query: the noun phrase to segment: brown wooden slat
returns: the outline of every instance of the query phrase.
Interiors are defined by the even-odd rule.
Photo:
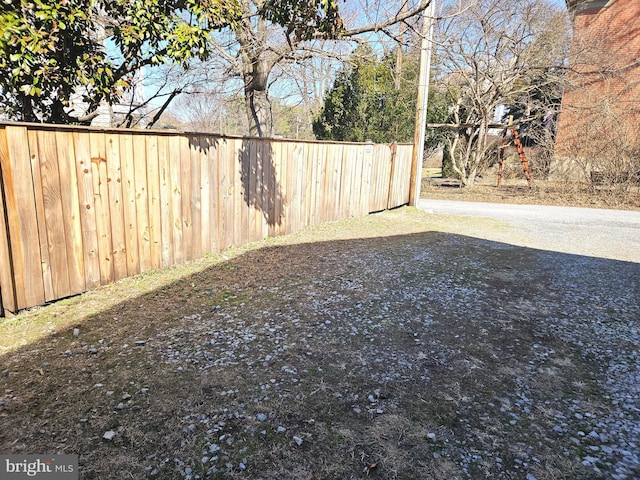
[[[201,190],[202,192],[201,177],[201,155],[200,140],[198,136],[189,136],[190,160],[190,177],[191,183],[190,187],[191,229],[191,247],[192,249],[188,258],[191,260],[201,257],[203,253],[201,239],[202,217]]]
[[[349,160],[351,146],[347,145],[344,145],[340,161],[341,165],[340,187],[339,200],[339,214],[341,218],[349,217],[349,208],[351,188],[351,163]]]
[[[267,214],[264,218],[267,225],[267,230],[265,236],[271,237],[276,236],[281,234],[281,213],[283,205],[283,193],[282,158],[283,142],[272,141],[267,149],[267,153],[270,159],[270,163],[272,167],[272,171],[269,177],[270,181],[266,193],[266,197],[268,208]]]
[[[182,196],[181,194],[182,204],[181,216],[182,222],[182,253],[185,261],[193,259],[193,221],[192,217],[193,213],[192,204],[192,174],[191,170],[192,162],[191,157],[190,140],[188,137],[180,136],[180,160],[181,170],[180,174],[181,186]]]
[[[162,265],[162,231],[161,208],[159,160],[158,137],[155,135],[146,135],[147,182],[149,219],[150,260],[152,269],[159,269]]]
[[[269,236],[269,222],[272,221],[270,214],[270,200],[274,187],[274,181],[272,177],[274,173],[271,141],[267,140],[261,140],[258,145],[258,173],[257,177],[260,183],[260,188],[256,190],[256,199],[259,205],[256,218],[258,230],[257,233],[257,240],[261,240]]]
[[[170,156],[169,137],[165,136],[158,136],[158,151],[159,173],[160,186],[161,230],[161,248],[162,266],[167,267],[174,264],[173,245],[173,230],[174,232],[173,220]]]
[[[5,200],[5,196],[4,192],[6,179],[4,173],[5,169],[10,163],[9,150],[5,128],[0,128],[0,180],[2,180],[0,187],[0,292],[2,299],[2,313],[7,312],[16,313],[18,309],[18,302],[16,296],[16,288],[14,280],[11,253],[11,241],[9,231],[9,226],[7,220],[7,209],[9,208]]]
[[[300,229],[302,224],[301,220],[304,214],[303,208],[304,188],[303,179],[304,165],[303,148],[301,144],[296,144],[290,147],[290,153],[289,166],[291,174],[290,213],[289,218],[291,231],[296,231]]]
[[[221,146],[221,139],[216,137],[209,137],[210,148],[207,157],[209,177],[209,188],[210,192],[209,197],[209,213],[210,241],[209,252],[216,253],[220,251],[220,246],[219,244],[220,236],[219,232],[220,228],[221,203],[220,199],[221,187],[219,173]]]
[[[211,202],[210,167],[209,156],[211,151],[215,152],[215,146],[211,144],[212,138],[206,135],[200,135],[199,141],[200,151],[200,203],[201,207],[200,230],[200,256],[211,252]]]
[[[219,229],[219,237],[218,244],[221,251],[233,244],[233,228],[231,224],[232,211],[233,207],[232,201],[230,201],[231,195],[231,187],[229,167],[232,148],[231,143],[226,139],[221,139],[218,148],[218,162],[219,160],[218,173],[219,178],[218,182],[219,188],[218,196],[220,204]]]
[[[120,135],[119,148],[120,146],[120,159],[122,178],[123,215],[127,270],[129,275],[134,275],[140,272],[139,246],[138,223],[137,218],[136,195],[135,172],[133,146],[133,137],[131,133]]]
[[[109,210],[110,210],[112,249],[111,255],[115,280],[119,280],[128,276],[126,238],[126,230],[124,212],[124,203],[122,183],[122,172],[120,156],[120,149],[119,136],[112,134],[106,134],[105,140],[106,152],[107,182],[109,197]]]
[[[302,209],[304,213],[301,226],[313,224],[314,219],[313,212],[314,203],[313,202],[313,194],[315,190],[315,185],[314,166],[310,151],[314,146],[311,144],[303,144],[303,159],[304,171],[303,175],[304,181],[304,190],[303,205]]]
[[[260,222],[259,216],[261,215],[261,188],[262,180],[261,169],[260,148],[261,140],[251,142],[246,142],[243,160],[247,162],[244,168],[247,175],[243,177],[243,182],[244,200],[248,210],[247,224],[248,234],[247,241],[250,242],[256,241],[260,238],[258,233]]]
[[[31,168],[31,155],[27,129],[23,127],[6,126],[6,131],[8,150],[8,156],[2,160],[6,162],[2,166],[5,200],[13,264],[13,272],[16,288],[17,310],[44,303],[45,295],[42,274],[42,269],[33,178]]]
[[[40,231],[45,230],[45,239],[41,238],[41,245],[45,245],[48,249],[49,265],[53,290],[51,299],[67,297],[71,294],[69,280],[67,250],[67,238],[65,230],[65,222],[62,204],[58,159],[55,131],[38,131],[37,136],[37,157],[32,156],[32,168],[36,198],[36,204],[40,203],[37,196],[42,195],[42,202],[44,206],[44,217],[39,218]],[[42,183],[38,186],[35,180],[39,176]],[[32,152],[35,152],[35,144],[32,144]]]
[[[38,236],[40,248],[43,287],[46,301],[51,301],[55,299],[56,295],[54,286],[51,262],[49,251],[49,233],[47,230],[46,211],[43,191],[43,187],[40,162],[40,157],[38,137],[41,132],[33,131],[28,131],[30,150],[33,152],[31,156],[31,169],[34,188],[34,198],[37,218],[40,220],[37,222],[38,228]]]
[[[235,246],[245,245],[247,237],[247,226],[249,218],[249,214],[247,204],[244,199],[242,180],[243,170],[245,163],[243,159],[247,141],[241,141],[235,140],[235,153],[234,158],[235,162],[232,166],[233,176],[233,244]]]
[[[172,222],[172,247],[174,260],[176,264],[182,264],[185,260],[185,256],[182,207],[183,203],[182,184],[181,137],[176,136],[169,138],[169,170],[170,182]]]
[[[143,272],[152,269],[151,252],[151,230],[149,214],[149,196],[147,180],[147,164],[146,139],[144,135],[135,133],[132,137],[133,149],[133,156],[132,160],[135,174],[135,179],[134,183],[136,212],[138,249],[140,271]]]
[[[98,238],[98,247],[100,271],[100,283],[105,284],[112,282],[114,278],[110,224],[111,225],[108,195],[106,152],[105,137],[104,133],[98,132],[90,132],[91,158],[91,165],[93,185],[93,191],[96,211],[95,215]]]
[[[78,185],[78,199],[80,207],[80,213],[85,281],[86,288],[91,289],[100,285],[100,270],[96,213],[93,184],[93,175],[91,157],[90,132],[72,132],[75,155],[75,163]]]
[[[70,294],[78,294],[88,290],[85,281],[82,226],[81,217],[81,205],[78,190],[79,186],[76,165],[76,156],[72,131],[56,131],[56,139],[60,185],[65,233],[67,240],[67,254]]]

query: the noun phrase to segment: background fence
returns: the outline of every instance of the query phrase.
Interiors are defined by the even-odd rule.
[[[297,230],[307,225],[367,214],[408,203],[412,145],[383,145],[290,141],[286,140],[226,137],[204,134],[189,134],[167,131],[98,130],[89,128],[0,123],[0,168],[2,192],[0,199],[0,281],[3,310],[12,312],[82,292],[143,271],[173,265],[230,247]]]

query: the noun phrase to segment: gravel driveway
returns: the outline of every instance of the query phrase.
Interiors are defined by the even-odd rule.
[[[636,262],[640,262],[640,211],[630,211],[534,205],[521,205],[422,199],[418,207],[432,214],[490,218],[504,223],[512,229],[513,235],[509,236],[510,242],[517,245],[574,254],[585,255]]]

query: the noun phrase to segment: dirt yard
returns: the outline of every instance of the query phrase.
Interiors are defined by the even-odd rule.
[[[366,479],[640,479],[640,358],[640,264],[511,245],[509,227],[487,219],[431,215],[408,207],[359,219],[331,223],[160,272],[148,273],[0,322],[0,453],[74,453],[80,456],[80,479]]]
[[[469,188],[459,188],[459,182],[454,179],[443,179],[436,177],[432,178],[428,176],[428,169],[423,169],[423,174],[421,188],[421,197],[425,198],[498,203],[550,205],[632,210],[640,210],[640,186],[636,185],[626,188],[619,186],[592,186],[584,184],[576,184],[536,180],[533,187],[529,187],[524,179],[506,179],[501,187],[496,187],[497,179],[495,174],[487,174],[478,180],[474,186]]]

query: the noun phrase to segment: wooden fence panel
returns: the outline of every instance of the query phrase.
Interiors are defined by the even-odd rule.
[[[16,310],[42,304],[45,300],[42,270],[42,258],[40,252],[39,230],[37,216],[32,168],[32,161],[27,128],[20,126],[7,126],[5,130],[7,142],[7,149],[0,159],[1,165],[6,219],[12,263],[13,284]],[[2,285],[1,288],[11,288],[11,285]]]
[[[414,146],[405,144],[398,144],[396,148],[396,153],[393,164],[392,182],[389,188],[389,201],[388,208],[394,208],[399,206],[408,204],[409,200],[409,190],[408,186],[410,177],[412,150]]]
[[[221,211],[220,194],[221,193],[220,186],[219,170],[220,164],[221,140],[215,137],[211,136],[208,141],[213,146],[209,148],[207,159],[209,167],[208,172],[209,176],[208,181],[210,192],[209,205],[209,221],[210,229],[209,252],[214,253],[222,250],[219,244],[220,216]]]
[[[122,183],[122,167],[120,157],[120,139],[118,135],[112,134],[106,134],[106,160],[108,193],[111,224],[112,248],[111,255],[115,280],[128,277],[127,257],[126,234],[124,210],[124,203]]]
[[[152,269],[159,269],[162,265],[162,231],[160,187],[160,176],[159,159],[158,136],[146,136],[147,183],[149,220],[150,265]]]
[[[230,200],[230,194],[231,184],[229,175],[229,158],[231,155],[231,147],[230,142],[226,139],[220,139],[218,146],[218,189],[219,187],[218,198],[219,204],[218,245],[220,250],[224,250],[232,244],[232,235],[233,229],[230,224],[232,212],[232,204]]]
[[[211,224],[210,220],[211,202],[210,169],[210,163],[209,158],[210,150],[215,152],[215,146],[209,146],[209,138],[205,136],[201,136],[199,140],[200,156],[200,199],[201,207],[200,211],[201,215],[200,222],[200,256],[211,252]]]
[[[7,205],[4,192],[5,188],[4,181],[4,167],[9,161],[9,150],[6,133],[6,128],[0,127],[0,223],[0,293],[2,301],[2,310],[0,313],[9,312],[16,312],[19,308],[15,297],[16,291],[12,268],[11,249],[8,223],[6,219],[7,215]]]
[[[77,177],[78,199],[80,206],[80,215],[85,283],[85,289],[91,289],[101,285],[96,212],[93,185],[93,178],[89,132],[72,131],[75,156],[76,154],[75,164]]]
[[[174,228],[173,217],[172,191],[169,137],[165,136],[158,136],[158,160],[160,188],[160,208],[161,212],[160,227],[161,231],[160,235],[162,267],[167,267],[174,264],[173,232]]]
[[[184,241],[184,217],[182,213],[183,207],[182,174],[182,165],[181,156],[182,148],[181,144],[182,138],[178,136],[173,136],[168,139],[169,149],[169,186],[171,197],[170,201],[171,205],[172,232],[171,236],[172,240],[173,256],[175,263],[179,264],[186,261]]]
[[[48,302],[55,298],[54,280],[53,279],[51,260],[49,253],[49,240],[50,232],[47,231],[46,209],[44,199],[44,191],[41,172],[42,168],[43,158],[46,165],[46,154],[41,154],[39,150],[38,135],[46,132],[29,131],[28,135],[30,150],[33,151],[31,158],[31,169],[34,188],[34,198],[37,218],[42,220],[37,222],[42,269],[42,276],[45,298]]]
[[[395,156],[387,145],[332,143],[246,138],[220,137],[208,134],[115,130],[0,123],[0,167],[1,171],[0,220],[0,287],[3,308],[12,312],[77,293],[144,271],[179,263],[270,236],[296,231],[307,225],[366,214],[408,203],[411,145],[394,145]]]
[[[85,281],[82,228],[81,217],[81,204],[79,200],[77,171],[75,166],[76,158],[73,136],[72,132],[66,131],[56,131],[56,139],[59,171],[61,182],[60,186],[65,232],[67,240],[67,254],[70,294],[77,294],[87,290]]]
[[[107,284],[113,281],[114,275],[112,257],[111,214],[109,206],[106,155],[105,134],[101,132],[90,132],[90,147],[92,176],[96,215],[95,215],[98,238],[98,248],[100,271],[100,280],[102,284]]]
[[[119,136],[119,146],[120,152],[119,156],[122,180],[121,184],[122,188],[123,220],[126,256],[126,262],[128,275],[134,275],[140,272],[137,211],[136,206],[136,194],[133,139],[132,134],[123,134]]]

